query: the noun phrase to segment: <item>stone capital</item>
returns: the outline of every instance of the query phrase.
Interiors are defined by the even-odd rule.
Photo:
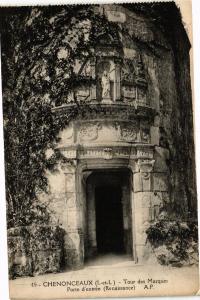
[[[143,174],[149,173],[153,171],[153,167],[154,167],[155,160],[143,159],[138,159],[137,163],[137,167],[138,171],[139,172]]]

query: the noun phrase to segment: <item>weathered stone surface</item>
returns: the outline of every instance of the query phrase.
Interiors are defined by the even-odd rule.
[[[84,256],[84,246],[83,235],[78,231],[70,231],[72,232],[68,232],[65,236],[65,262],[67,267],[74,269],[80,268],[83,264]]]
[[[78,213],[77,209],[73,208],[75,209],[68,209],[67,212],[67,224],[68,230],[75,229],[79,228],[78,227],[78,225],[77,221],[78,223],[77,217],[78,219]]]
[[[75,174],[74,174],[69,173],[65,174],[65,188],[67,193],[75,193],[76,191],[76,179]]]
[[[139,192],[142,191],[142,178],[141,173],[135,173],[133,177],[134,177],[134,190],[135,192]]]
[[[159,131],[159,127],[155,126],[151,126],[150,131],[151,140],[151,144],[155,145],[159,145],[159,140],[160,136]]]
[[[48,178],[50,191],[52,194],[63,193],[65,192],[65,177],[64,173],[60,170],[57,171],[59,172],[54,173],[50,173],[50,171],[47,175]]]
[[[166,190],[166,193],[169,189],[169,183],[168,183],[169,181],[168,174],[164,173],[154,173],[152,174],[153,182],[153,190],[156,191],[161,191],[165,192]]]
[[[77,200],[76,202],[77,198],[76,193],[72,192],[67,192],[66,195],[66,205],[67,209],[73,209],[77,207]]]
[[[154,171],[163,172],[168,172],[169,170],[168,166],[169,156],[169,150],[165,148],[159,147],[155,147],[155,158]]]

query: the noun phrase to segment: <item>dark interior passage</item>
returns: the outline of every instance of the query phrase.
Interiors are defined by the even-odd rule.
[[[97,247],[98,253],[107,253],[111,252],[116,253],[124,253],[124,238],[123,221],[123,217],[121,197],[121,188],[114,186],[100,186],[95,189],[95,197],[96,219],[96,229]]]

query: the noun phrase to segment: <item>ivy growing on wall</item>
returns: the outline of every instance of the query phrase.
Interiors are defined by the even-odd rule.
[[[192,220],[184,221],[180,219],[176,218],[176,220],[171,219],[167,217],[167,213],[161,213],[156,221],[150,224],[149,228],[146,231],[147,239],[151,245],[153,251],[158,262],[162,265],[170,265],[176,267],[181,267],[185,265],[191,265],[198,264],[198,229],[197,222]]]
[[[82,83],[82,78],[79,73],[74,72],[74,67],[75,58],[84,59],[94,55],[94,48],[98,40],[99,34],[108,34],[118,35],[116,26],[108,21],[105,16],[95,13],[95,7],[81,5],[76,7],[68,6],[5,8],[1,9],[2,54],[3,100],[5,155],[6,189],[8,220],[8,227],[32,224],[34,222],[48,222],[49,217],[45,205],[41,206],[37,200],[38,193],[47,191],[48,182],[45,173],[47,169],[53,170],[58,160],[64,159],[60,153],[55,150],[59,131],[67,125],[75,117],[79,110],[78,102],[74,98],[75,106],[63,117],[52,113],[52,107],[66,103],[68,94]],[[52,155],[48,158],[46,154],[47,149],[52,150]]]

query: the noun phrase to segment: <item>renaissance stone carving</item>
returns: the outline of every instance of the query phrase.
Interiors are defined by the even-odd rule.
[[[106,69],[103,73],[101,80],[102,88],[102,98],[110,98],[110,83],[109,72],[107,72]]]
[[[81,141],[91,141],[97,139],[98,135],[98,131],[100,128],[101,127],[100,124],[84,124],[86,125],[82,125],[82,127],[80,129],[79,133],[79,137]]]
[[[150,141],[150,135],[149,128],[142,128],[141,131],[141,141],[146,143]]]
[[[79,151],[79,155],[78,156],[80,159],[97,158],[109,159],[114,158],[127,158],[131,157],[132,158],[136,158],[136,154],[135,149],[131,149],[130,151],[130,147],[124,148],[120,147],[118,148],[114,147],[116,148],[100,148],[96,149],[86,148]]]
[[[105,148],[103,151],[103,158],[106,159],[112,159],[113,157],[113,152],[112,148]]]
[[[141,83],[139,84],[144,83],[142,84],[146,85],[146,81],[145,74],[144,66],[143,64],[141,55],[139,55],[139,58],[137,62],[136,69],[137,81],[140,81],[137,83]]]
[[[124,62],[122,69],[122,80],[125,82],[129,83],[133,83],[136,75],[135,66],[135,62],[132,58],[131,60],[129,59],[125,59]]]
[[[145,159],[143,158],[147,159],[145,158],[152,159],[153,157],[153,149],[149,148],[151,149],[145,148],[137,148],[137,158],[140,158]]]
[[[137,138],[137,127],[133,126],[128,126],[120,128],[120,139],[122,140],[129,141],[127,140],[135,141]]]
[[[127,102],[133,102],[136,97],[136,87],[134,86],[125,86],[123,87],[123,91],[124,101]]]
[[[65,148],[63,149],[61,149],[61,153],[62,153],[64,157],[72,159],[75,159],[77,155],[77,150],[75,149],[66,150]],[[61,164],[63,165],[63,168],[65,168],[65,163]]]
[[[147,100],[146,91],[144,88],[137,88],[137,99],[139,103],[140,104],[144,104],[142,105],[146,104],[145,105],[147,104]]]
[[[146,173],[152,172],[155,161],[156,160],[142,159],[138,159],[138,162],[137,163],[139,172]]]

